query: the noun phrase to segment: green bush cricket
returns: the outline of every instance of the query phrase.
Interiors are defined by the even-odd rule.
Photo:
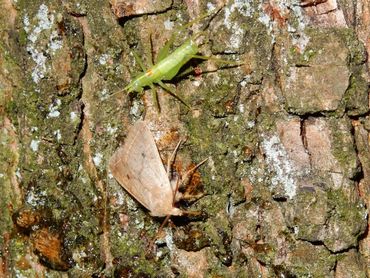
[[[135,92],[141,93],[145,87],[150,87],[152,91],[154,101],[159,112],[160,109],[154,84],[157,84],[188,107],[190,106],[180,97],[176,94],[174,89],[163,83],[163,81],[169,81],[178,75],[181,68],[193,58],[206,60],[211,59],[219,62],[237,65],[241,65],[233,61],[229,61],[201,55],[197,55],[199,48],[196,42],[195,43],[196,38],[203,34],[205,32],[199,32],[188,39],[180,46],[169,55],[169,50],[174,41],[176,32],[175,32],[164,46],[159,51],[156,63],[147,69],[137,54],[133,50],[134,57],[143,71],[123,89],[126,93]],[[222,8],[222,7],[215,12],[209,12],[188,23],[179,29],[179,31],[213,14],[216,15]],[[185,73],[181,73],[182,76]]]

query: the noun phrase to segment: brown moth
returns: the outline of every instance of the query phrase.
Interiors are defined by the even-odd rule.
[[[130,129],[124,144],[115,152],[110,160],[109,165],[110,170],[117,181],[139,202],[150,211],[151,216],[161,217],[172,215],[182,215],[183,213],[180,209],[173,206],[174,196],[174,191],[161,159],[154,139],[149,129],[144,121],[137,121],[134,126]]]

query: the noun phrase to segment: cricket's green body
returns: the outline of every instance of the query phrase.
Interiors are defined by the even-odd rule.
[[[143,91],[143,88],[147,86],[151,86],[155,83],[160,84],[164,80],[170,80],[176,76],[182,66],[185,64],[196,55],[198,51],[198,47],[193,40],[189,39],[178,48],[172,53],[166,57],[161,59],[161,56],[158,62],[149,69],[140,74],[140,75],[128,84],[124,89],[128,92],[134,91],[139,92]]]
[[[157,84],[188,107],[189,106],[175,91],[171,86],[166,85],[163,81],[167,81],[173,79],[184,65],[193,58],[206,60],[211,59],[224,63],[230,64],[235,64],[235,62],[219,59],[213,59],[213,57],[198,55],[199,49],[195,41],[200,36],[205,32],[200,31],[187,40],[179,47],[170,54],[169,53],[170,46],[174,43],[175,36],[179,32],[172,34],[170,39],[159,52],[157,60],[154,65],[150,65],[149,69],[145,67],[141,60],[135,52],[133,52],[134,55],[143,72],[127,85],[124,89],[128,93],[133,92],[137,92],[139,93],[143,91],[146,86],[152,88],[153,98],[158,109],[160,111],[157,95],[155,91],[154,84]],[[197,18],[185,25],[181,27],[178,31],[184,30],[193,24],[213,14],[215,14],[219,11],[211,11]],[[180,74],[185,74],[190,71],[186,70]]]

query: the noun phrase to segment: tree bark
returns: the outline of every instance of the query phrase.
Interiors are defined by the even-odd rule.
[[[370,205],[370,173],[369,64],[370,0],[284,1],[166,1],[129,0],[93,1],[46,1],[3,0],[1,13],[0,74],[0,154],[0,214],[0,277],[72,276],[126,277],[369,277],[370,237],[368,233],[368,209]],[[124,141],[130,127],[139,119],[145,119],[154,137],[163,162],[168,160],[180,139],[186,139],[178,151],[171,170],[172,178],[180,177],[203,159],[208,158],[180,189],[184,199],[177,204],[183,210],[193,212],[172,219],[161,231],[162,218],[155,218],[117,183],[107,167],[111,156]],[[191,37],[197,37],[201,55],[213,57],[207,60],[191,59],[182,69],[194,68],[193,74],[180,75],[165,82],[188,106],[155,84],[160,113],[151,87],[129,94],[122,89],[143,71],[132,53],[137,53],[145,65],[150,65],[172,34],[176,34],[171,52]],[[179,29],[195,18],[195,23]],[[218,59],[233,61],[226,64]],[[141,169],[151,167],[150,162]]]

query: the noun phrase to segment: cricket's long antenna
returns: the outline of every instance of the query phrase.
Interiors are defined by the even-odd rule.
[[[210,16],[212,16],[212,18],[216,15],[223,9],[225,5],[223,5],[218,9],[214,9],[205,13],[204,13],[198,17],[192,20],[186,24],[177,29],[179,30],[177,31],[181,31],[188,28],[190,26]]]

